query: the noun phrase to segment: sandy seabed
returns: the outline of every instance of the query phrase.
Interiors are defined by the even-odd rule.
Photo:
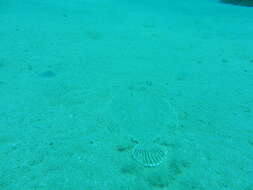
[[[223,4],[217,1],[206,0],[176,1],[155,1],[103,0],[99,1],[85,0],[40,1],[30,0],[2,0],[0,4],[0,180],[0,190],[173,190],[253,190],[253,42],[253,8]],[[168,158],[157,167],[144,167],[132,158],[131,152],[137,142],[129,134],[117,132],[127,126],[121,126],[121,120],[116,127],[110,121],[114,115],[108,111],[116,94],[125,93],[121,89],[130,89],[137,84],[145,85],[141,90],[155,86],[157,92],[163,91],[177,112],[179,125],[168,128],[168,134],[164,134],[162,144],[167,148]]]

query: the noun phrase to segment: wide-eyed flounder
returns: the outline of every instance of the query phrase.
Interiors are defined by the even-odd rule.
[[[170,102],[168,94],[165,89],[159,88],[150,83],[145,82],[127,86],[124,88],[120,88],[112,97],[105,110],[104,115],[107,121],[107,126],[111,131],[130,138],[134,140],[137,144],[132,151],[132,157],[138,162],[145,166],[158,166],[165,158],[167,153],[165,147],[158,143],[157,138],[169,136],[169,134],[174,128],[178,126],[178,117],[175,109]]]

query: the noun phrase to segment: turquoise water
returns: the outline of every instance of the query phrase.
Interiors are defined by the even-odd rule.
[[[208,0],[175,1],[163,0],[152,1],[130,0],[64,0],[60,1],[44,0],[1,0],[0,5],[0,185],[0,190],[170,190],[253,190],[253,8],[250,1]]]

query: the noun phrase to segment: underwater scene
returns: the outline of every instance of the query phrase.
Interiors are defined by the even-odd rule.
[[[253,190],[253,0],[58,0],[0,0],[0,190]]]

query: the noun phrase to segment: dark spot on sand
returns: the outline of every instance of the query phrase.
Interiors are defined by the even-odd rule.
[[[91,39],[92,40],[100,40],[102,38],[102,34],[98,32],[94,31],[87,31],[86,34],[87,38]]]
[[[52,72],[54,71],[48,70],[46,71],[45,71],[39,74],[40,77],[47,78],[52,78],[56,76],[56,73]]]
[[[221,59],[222,63],[226,63],[230,62],[226,59],[222,59],[222,61]]]

